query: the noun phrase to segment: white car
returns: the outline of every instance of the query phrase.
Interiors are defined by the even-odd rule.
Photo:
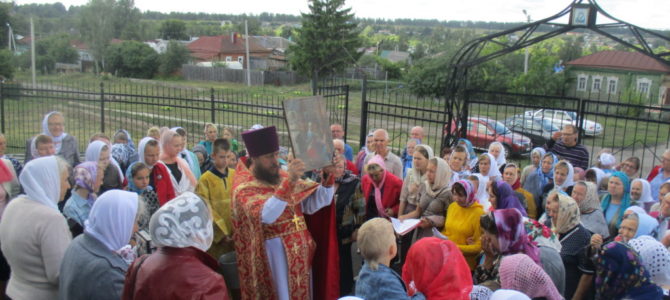
[[[556,127],[560,128],[564,125],[570,124],[577,126],[576,120],[578,115],[574,112],[570,111],[547,109],[541,109],[534,111],[527,111],[524,113],[525,115],[547,120],[550,120]],[[597,136],[603,133],[603,129],[602,125],[596,122],[589,120],[583,120],[583,124],[582,128],[585,135],[590,136]]]

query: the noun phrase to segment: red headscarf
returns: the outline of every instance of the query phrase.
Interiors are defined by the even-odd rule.
[[[464,257],[459,249],[454,242],[433,237],[429,237],[418,240],[410,249],[403,268],[402,277],[408,288],[408,295],[413,295],[417,292],[423,293],[427,299],[436,300],[446,299],[453,300],[461,299],[466,300],[470,299],[469,295],[472,289],[473,282],[469,267]]]

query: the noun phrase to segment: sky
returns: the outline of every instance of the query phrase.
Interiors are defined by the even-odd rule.
[[[566,0],[405,0],[348,0],[344,7],[350,7],[357,17],[394,19],[399,18],[422,19],[486,21],[509,22],[518,22],[527,20],[522,11],[526,10],[533,20],[549,17],[566,8],[572,1]],[[187,1],[167,0],[135,0],[136,7],[143,11],[149,10],[164,12],[194,12],[240,14],[244,13],[258,14],[264,12],[290,14],[297,15],[308,10],[307,0],[251,0],[241,1],[191,0]],[[666,17],[670,10],[670,0],[599,0],[598,4],[611,15],[625,21],[645,28],[670,30],[670,18]],[[36,0],[15,0],[18,4],[33,3],[49,3],[62,2],[67,8],[71,5],[84,5],[88,0],[64,0],[60,1]]]

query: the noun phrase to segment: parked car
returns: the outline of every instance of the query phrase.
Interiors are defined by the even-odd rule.
[[[500,142],[505,148],[507,155],[516,155],[529,152],[532,148],[532,143],[530,138],[521,134],[513,132],[502,123],[492,119],[484,117],[469,117],[467,123],[466,138],[472,142],[474,148],[486,151],[491,142]],[[452,122],[452,135],[456,133],[459,126]],[[446,124],[443,130],[447,130]],[[447,136],[447,131],[444,135]]]
[[[526,136],[530,138],[534,147],[542,146],[551,138],[553,132],[561,130],[553,124],[549,119],[536,118],[522,114],[518,114],[504,120],[502,123],[512,131]]]
[[[577,113],[570,111],[547,109],[540,109],[535,111],[526,111],[523,115],[531,116],[535,118],[547,119],[551,121],[556,127],[560,128],[564,125],[569,124],[577,126]],[[588,136],[596,136],[602,134],[604,130],[601,124],[590,120],[584,120],[581,127],[584,134]]]

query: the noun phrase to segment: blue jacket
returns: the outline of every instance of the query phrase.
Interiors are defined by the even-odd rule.
[[[367,263],[363,265],[356,282],[355,295],[367,300],[391,300],[402,299],[425,300],[425,296],[421,293],[416,293],[413,297],[408,296],[405,286],[400,276],[394,271],[388,267],[382,264],[378,265],[377,270],[372,270]]]

